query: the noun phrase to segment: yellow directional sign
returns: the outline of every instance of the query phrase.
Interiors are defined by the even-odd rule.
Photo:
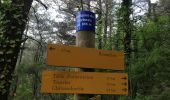
[[[127,74],[123,73],[105,73],[87,72],[67,72],[49,71],[44,71],[42,75],[42,79],[41,90],[42,93],[67,93],[86,94],[113,94],[124,95],[128,95],[128,78]]]
[[[123,52],[113,51],[109,50],[111,51],[105,50],[99,50],[91,48],[85,48],[70,46],[59,45],[53,44],[49,44],[48,47],[48,57],[47,61],[48,65],[55,66],[68,66],[72,67],[89,68],[94,68],[105,69],[120,70],[124,70],[124,54]]]

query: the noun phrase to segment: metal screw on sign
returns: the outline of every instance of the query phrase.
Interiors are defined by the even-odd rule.
[[[51,47],[50,46],[49,50],[55,50],[55,48]]]

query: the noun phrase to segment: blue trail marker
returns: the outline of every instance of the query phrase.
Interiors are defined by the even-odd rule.
[[[81,11],[77,13],[76,16],[76,30],[77,32],[82,31],[86,31],[84,30],[90,31],[94,31],[95,33],[95,25],[96,21],[95,14],[93,12],[87,11]]]

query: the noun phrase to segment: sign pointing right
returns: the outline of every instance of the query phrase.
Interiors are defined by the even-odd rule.
[[[42,79],[41,92],[44,93],[70,93],[89,94],[111,94],[124,95],[128,95],[128,80],[121,79],[123,78],[120,77],[125,77],[128,79],[128,75],[124,73],[106,73],[88,72],[67,72],[49,71],[45,71],[41,74],[43,75]]]

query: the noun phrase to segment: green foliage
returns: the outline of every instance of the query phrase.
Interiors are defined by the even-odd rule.
[[[22,78],[21,75],[19,79],[19,84],[17,84],[17,90],[15,94],[14,92],[14,98],[11,100],[24,100],[22,99],[27,100],[33,100],[32,89],[32,80],[30,78],[32,77],[26,74],[22,74]]]
[[[140,95],[142,94],[137,94],[137,95],[134,100],[152,100],[150,96]]]
[[[165,46],[167,47],[168,46],[167,42],[168,44],[168,39],[170,36],[168,33],[169,33],[170,25],[170,17],[168,16],[160,16],[158,17],[156,22],[149,20],[146,24],[145,23],[143,27],[139,27],[139,32],[138,30],[137,35],[140,39],[144,39],[142,44],[139,45],[143,46],[140,48],[144,49],[149,50],[156,48],[156,47]],[[145,48],[142,48],[143,47]]]
[[[1,2],[4,4],[8,4],[8,5],[13,1],[9,0],[2,0]]]
[[[163,91],[160,95],[160,97],[159,95],[157,100],[169,100],[170,98],[170,90],[165,90],[167,91]]]
[[[14,80],[13,84],[11,85],[11,89],[15,88],[16,86],[17,88],[15,92],[15,89],[13,94],[15,94],[13,98],[12,96],[12,100],[22,100],[20,99],[29,100],[31,99],[32,100],[38,95],[34,94],[35,92],[39,94],[40,86],[41,75],[42,69],[46,66],[43,64],[34,64],[27,62],[25,62],[20,65],[19,65],[17,69],[16,74],[18,78],[18,80]],[[38,86],[37,87],[37,88],[34,87]]]
[[[134,100],[169,100],[170,98],[168,95],[167,88],[169,91],[170,85],[170,67],[169,69],[170,61],[170,51],[168,43],[169,43],[169,39],[166,37],[169,37],[169,30],[168,28],[170,24],[169,21],[169,17],[167,16],[162,16],[158,17],[156,22],[152,21],[149,21],[143,26],[138,29],[141,30],[137,32],[137,35],[140,39],[139,45],[139,49],[138,58],[133,58],[131,62],[131,67],[129,75],[130,80],[132,80],[132,87],[134,94],[135,92],[135,96]]]

